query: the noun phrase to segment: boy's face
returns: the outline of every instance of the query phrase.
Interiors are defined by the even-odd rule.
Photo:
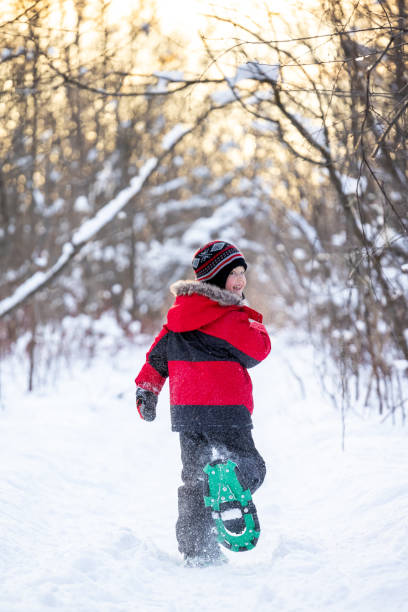
[[[238,266],[231,271],[226,280],[225,289],[242,297],[246,285],[245,268],[242,266]]]

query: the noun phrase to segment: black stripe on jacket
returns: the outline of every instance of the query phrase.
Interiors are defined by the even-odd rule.
[[[158,343],[154,346],[150,352],[148,360],[150,364],[163,378],[167,378],[169,374],[168,371],[168,348],[167,350],[168,336],[169,334],[167,333],[160,339]]]
[[[236,361],[246,368],[254,367],[259,361],[246,354],[229,343],[225,340],[202,332],[198,330],[186,332],[170,332],[163,338],[159,342],[154,351],[157,364],[161,367],[161,371],[150,359],[152,365],[164,376],[164,366],[162,362],[167,358],[168,361],[186,361],[190,362],[207,361]],[[163,342],[166,338],[167,346],[165,347]],[[163,354],[166,350],[167,355]]]
[[[252,429],[252,418],[247,408],[242,405],[235,405],[231,406],[225,405],[218,406],[214,405],[171,405],[171,415],[172,431],[202,431],[228,429],[234,428],[245,429]]]

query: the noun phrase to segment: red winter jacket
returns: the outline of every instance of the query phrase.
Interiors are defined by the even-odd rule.
[[[137,386],[159,394],[167,376],[169,376],[170,390],[171,418],[173,431],[199,431],[235,427],[252,427],[251,415],[253,410],[252,385],[247,369],[256,365],[270,353],[270,340],[259,313],[243,305],[239,296],[210,284],[193,281],[179,281],[170,288],[176,297],[174,305],[169,309],[166,323],[154,341],[146,357],[146,362],[135,380]]]

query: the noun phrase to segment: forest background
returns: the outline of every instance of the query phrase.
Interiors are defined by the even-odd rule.
[[[118,346],[124,338],[140,339],[157,329],[171,300],[168,289],[171,281],[191,277],[191,253],[206,241],[220,237],[238,243],[250,263],[249,300],[262,311],[271,330],[290,329],[314,344],[322,382],[340,409],[376,410],[386,417],[405,421],[408,370],[407,111],[408,98],[407,7],[405,0],[314,0],[307,3],[286,2],[284,12],[277,2],[170,3],[139,0],[121,4],[118,0],[0,0],[0,358],[19,348],[27,354],[27,388],[44,383],[79,352],[93,356],[110,333],[112,316],[122,333],[114,335]]]

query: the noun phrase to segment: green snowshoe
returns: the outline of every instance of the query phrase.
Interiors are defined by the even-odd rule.
[[[257,543],[260,533],[260,528],[257,513],[249,489],[244,490],[239,477],[239,471],[236,464],[232,460],[224,461],[219,460],[207,464],[203,470],[206,474],[207,495],[204,495],[205,506],[213,508],[212,514],[218,534],[218,542],[231,551],[244,551],[252,549]]]

